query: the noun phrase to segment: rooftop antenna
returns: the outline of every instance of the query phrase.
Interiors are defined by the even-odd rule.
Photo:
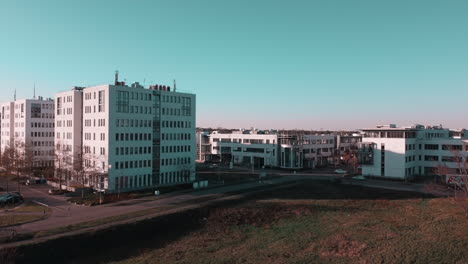
[[[176,92],[176,81],[174,78],[173,82],[174,92]]]
[[[34,83],[34,88],[33,95],[33,99],[36,99],[36,95],[35,82]]]
[[[16,101],[16,88],[14,91],[14,101]]]
[[[117,69],[115,72],[115,80],[114,85],[118,85],[118,76],[119,72]]]

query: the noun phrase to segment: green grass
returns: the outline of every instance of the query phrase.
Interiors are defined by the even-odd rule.
[[[388,191],[371,190],[353,186],[343,186],[326,183],[309,183],[274,194],[269,194],[238,206],[213,210],[207,219],[204,227],[161,248],[150,248],[143,253],[112,263],[156,263],[198,263],[437,263],[464,263],[468,258],[468,219],[464,218],[462,210],[449,198],[420,198],[399,194],[393,195]]]

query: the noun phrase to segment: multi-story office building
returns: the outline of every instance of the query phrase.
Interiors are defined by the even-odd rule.
[[[336,145],[335,135],[329,134],[318,134],[318,135],[284,131],[280,132],[272,131],[259,131],[241,130],[228,133],[220,133],[215,131],[210,134],[206,132],[199,132],[197,135],[198,139],[197,147],[199,162],[217,160],[226,161],[230,161],[237,165],[252,165],[259,168],[263,166],[290,169],[315,168],[317,166],[323,166],[332,163]]]
[[[69,122],[70,126],[57,126],[57,132],[62,136],[56,140],[63,140],[65,145],[73,145],[73,157],[80,153],[86,172],[86,185],[111,192],[115,192],[149,188],[154,186],[167,185],[189,182],[195,180],[195,158],[196,154],[195,135],[195,95],[191,94],[172,91],[168,86],[152,85],[147,89],[137,83],[128,86],[116,80],[115,85],[103,85],[76,89],[57,95],[57,113],[60,108],[64,115],[57,122]],[[81,134],[81,138],[77,137],[67,137],[68,133],[74,133]],[[76,109],[68,110],[73,105]],[[58,106],[59,101],[63,104]]]
[[[439,126],[428,127],[430,126],[415,125],[410,127],[399,127],[393,125],[379,126],[375,128],[361,129],[364,133],[359,153],[362,170],[363,175],[405,179],[409,179],[417,176],[432,175],[439,172],[440,168],[444,168],[446,173],[460,173],[460,164],[465,164],[468,152],[468,135],[465,130],[459,130],[457,131],[443,128]]]
[[[73,87],[71,90],[63,92],[57,93],[55,97],[56,110],[55,119],[55,152],[56,156],[55,163],[56,173],[60,173],[65,174],[65,179],[68,180],[76,179],[73,175],[73,168],[80,165],[78,164],[81,160],[80,156],[82,148],[82,140],[83,136],[82,131],[82,117],[83,113],[82,109],[83,100],[82,87]]]
[[[24,154],[31,163],[34,168],[39,168],[52,167],[54,159],[54,103],[51,98],[45,100],[41,97],[38,99],[25,99],[8,102],[1,104],[1,147],[2,153],[7,147],[14,148]]]

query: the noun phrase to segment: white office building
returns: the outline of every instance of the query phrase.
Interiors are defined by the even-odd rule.
[[[293,169],[314,168],[318,166],[324,166],[333,162],[333,156],[335,152],[336,144],[336,136],[332,134],[305,134],[292,131],[284,131],[280,132],[272,131],[239,130],[228,133],[222,133],[215,131],[211,133],[203,132],[197,133],[197,162],[212,161],[224,161],[228,160],[235,165],[251,166],[258,167],[273,167],[285,169]]]
[[[362,129],[363,135],[361,146],[359,150],[359,156],[363,175],[403,179],[410,179],[419,176],[426,176],[436,174],[440,168],[446,168],[447,173],[460,173],[459,165],[466,161],[468,151],[468,135],[465,130],[452,130],[444,128],[440,126],[428,126],[416,125],[409,127],[398,127],[392,123],[392,125],[378,126],[374,128]],[[456,161],[461,158],[460,162]]]
[[[161,85],[153,85],[146,89],[136,82],[130,86],[118,81],[116,76],[116,81],[114,85],[104,85],[75,89],[71,91],[56,94],[57,111],[62,113],[56,120],[62,124],[56,126],[57,140],[73,149],[73,154],[82,153],[84,162],[87,172],[86,185],[109,192],[116,192],[150,188],[156,186],[177,184],[190,182],[195,179],[195,158],[196,154],[195,135],[195,95],[171,91],[170,87]]]
[[[223,156],[223,155],[231,157],[233,163],[238,165],[242,164],[246,165],[251,164],[257,167],[267,166],[276,167],[278,166],[278,151],[277,147],[278,137],[276,134],[259,134],[255,131],[244,133],[241,131],[235,131],[229,134],[222,134],[215,131],[210,136],[210,144],[212,148],[211,154]]]
[[[54,102],[50,98],[45,100],[41,96],[37,99],[23,99],[0,104],[1,112],[1,150],[2,152],[9,147],[15,148],[22,153],[26,155],[35,169],[44,168],[53,166],[54,154]]]

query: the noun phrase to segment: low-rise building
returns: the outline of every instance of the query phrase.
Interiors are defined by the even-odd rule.
[[[235,165],[239,165],[259,167],[273,167],[287,169],[295,169],[312,168],[334,164],[334,159],[337,147],[336,135],[332,134],[305,133],[304,131],[277,131],[271,130],[267,131],[255,130],[238,130],[225,133],[214,131],[210,133],[200,131],[197,135],[197,148],[198,162],[210,161],[227,163],[231,162]]]
[[[362,129],[363,135],[361,146],[359,150],[360,161],[363,175],[403,179],[410,179],[417,176],[424,176],[440,174],[442,169],[447,173],[451,173],[456,174],[461,172],[460,166],[465,166],[468,152],[468,135],[465,130],[452,130],[444,128],[441,126],[428,126],[416,125],[409,127],[398,127],[392,124],[373,128]]]

